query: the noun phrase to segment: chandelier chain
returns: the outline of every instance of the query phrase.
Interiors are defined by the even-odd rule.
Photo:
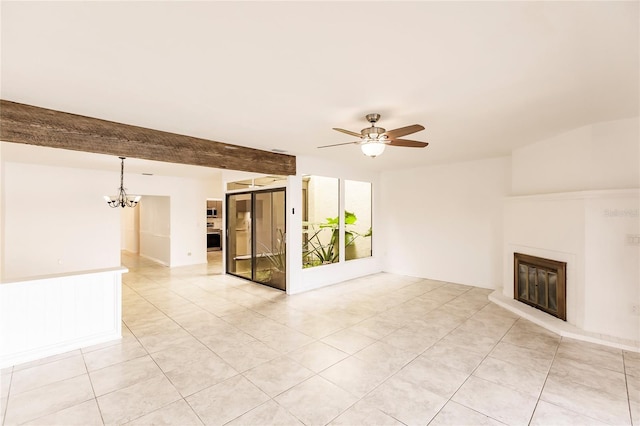
[[[117,198],[111,197],[106,196],[104,197],[108,205],[113,208],[120,207],[134,207],[138,204],[141,197],[139,196],[131,196],[127,195],[125,190],[123,181],[124,177],[124,163],[125,157],[119,157],[121,160],[121,164],[120,185]]]

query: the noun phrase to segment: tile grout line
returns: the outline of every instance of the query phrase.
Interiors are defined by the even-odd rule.
[[[555,360],[562,342],[562,337],[557,346],[546,374],[545,379],[536,400],[536,403],[529,419],[528,423],[530,425],[532,421],[538,407],[540,400],[548,379]]]
[[[492,348],[484,357],[473,370],[469,373],[467,377],[450,396],[447,401],[438,411],[432,418],[429,422],[433,420],[447,404],[449,402],[456,402],[452,400],[453,396],[459,391],[482,363],[489,355],[492,351],[502,339],[514,326],[517,321],[517,319],[503,335],[499,341],[494,344]],[[483,309],[491,303],[487,298],[488,303],[469,317],[468,316],[465,320],[435,343],[439,342],[459,328]],[[470,407],[466,407],[487,417],[491,418],[491,417],[477,411]],[[467,292],[471,290],[470,288]],[[451,300],[455,300],[456,298]],[[450,303],[450,301],[446,303]]]
[[[547,401],[541,399],[542,392],[549,376],[554,363],[556,360],[556,356],[564,339],[572,339],[560,335],[560,342],[556,351],[553,359],[547,374],[547,376],[539,397],[538,402],[541,400],[546,403],[581,416],[603,423],[604,421],[593,416],[578,412],[571,408],[564,407],[554,402]],[[624,365],[624,357],[623,352],[621,355],[623,359],[623,367]],[[627,393],[627,399],[630,407],[630,401]],[[616,373],[620,373],[613,370],[609,371]],[[609,370],[609,369],[603,366],[603,369]],[[625,378],[625,386],[626,384],[626,376]],[[630,422],[629,426],[632,424]],[[625,377],[626,375],[623,373]]]
[[[146,355],[134,358],[131,360],[141,358],[144,356],[147,356],[153,361],[163,374],[164,376],[164,372],[153,358],[144,345],[140,341],[138,337],[131,329],[126,323],[123,319],[122,321],[127,328],[131,334],[146,353]],[[122,283],[125,285],[132,291],[149,303],[151,303],[139,293],[133,288],[130,285]],[[133,419],[131,419],[127,420],[127,424],[128,423],[150,413],[146,413],[142,415]],[[114,393],[125,388],[120,388],[113,391],[100,396],[102,396],[107,395],[111,393]],[[98,398],[96,395],[96,404],[97,404],[102,416],[102,410],[98,402]],[[152,411],[153,412],[154,412],[162,408],[164,408],[164,406]],[[141,382],[137,382],[129,386],[132,386]],[[125,361],[122,362],[124,362],[131,361],[129,360]],[[105,423],[103,417],[103,424]],[[99,371],[101,369],[99,369],[95,371]],[[107,366],[106,368],[110,367],[111,366]],[[95,396],[95,392],[94,390],[94,394]],[[93,383],[92,386],[93,388]]]
[[[12,366],[11,384],[13,384],[13,374],[18,373],[34,368],[42,367],[57,362],[67,360],[76,356],[80,356],[85,367],[85,372],[60,379],[47,383],[19,392],[15,396],[39,390],[45,387],[80,377],[86,374],[90,382],[90,380],[81,348],[70,351],[68,353],[79,351],[79,355],[71,355],[61,358],[52,360],[48,362],[40,364],[36,364],[19,370],[14,372],[16,366]],[[91,400],[91,398],[76,404],[72,405],[50,413],[44,414],[38,417],[26,421],[31,422],[66,409],[71,408]],[[5,410],[4,416],[1,423],[3,426],[6,420],[7,409]],[[9,393],[7,399],[7,407],[8,409],[9,401]],[[95,393],[92,385],[92,390],[95,400]],[[48,356],[42,359],[50,358]]]
[[[384,380],[378,385],[361,397],[354,395],[350,392],[339,385],[321,375],[322,372],[343,361],[349,358],[353,357],[358,359],[360,358],[355,357],[355,354],[369,347],[378,342],[385,343],[380,340],[388,335],[386,335],[378,339],[374,339],[373,342],[357,351],[353,354],[344,351],[328,343],[325,343],[330,346],[334,348],[347,354],[347,357],[337,361],[318,372],[316,372],[311,376],[283,391],[274,397],[270,397],[271,400],[279,406],[286,410],[289,414],[293,416],[304,424],[305,423],[287,409],[283,407],[275,401],[275,397],[276,397],[301,384],[307,381],[316,376],[333,384],[344,391],[358,399],[355,402],[347,407],[333,418],[328,421],[327,424],[332,422],[358,403],[362,401],[368,395],[396,374],[401,370],[407,365],[420,356],[422,352],[416,355],[412,360],[407,362],[401,369],[396,372],[392,373]],[[326,337],[340,332],[349,329],[354,326],[370,319],[382,313],[408,302],[410,300],[414,299],[419,296],[412,297],[413,298],[392,306],[375,314],[369,316],[356,323],[350,325],[342,328],[331,333],[323,337]],[[387,415],[403,424],[405,424],[391,415],[383,412],[386,416]],[[316,342],[322,342],[321,338],[319,339],[314,338]],[[416,283],[410,283],[402,287],[403,288]],[[245,377],[243,372],[241,373],[244,377],[252,383],[250,379]],[[428,293],[430,291],[423,292],[421,295]],[[230,421],[236,420],[239,416]],[[287,356],[284,353],[283,356]],[[436,290],[433,289],[429,291]],[[257,385],[254,383],[255,387]],[[388,333],[390,334],[394,332]]]
[[[246,380],[250,382],[259,389],[261,389],[256,385],[252,381],[245,376],[244,377],[244,372],[235,371],[237,370],[231,366],[218,354],[210,348],[204,343],[190,332],[190,331],[186,329],[166,312],[161,308],[157,306],[134,288],[128,287],[133,291],[139,296],[145,300],[145,301],[153,306],[161,312],[168,318],[170,319],[177,325],[192,337],[200,343],[214,354],[219,358],[226,364],[230,366],[237,374],[226,379],[221,382],[206,387],[196,392],[196,393],[210,388],[233,378],[238,376],[242,376]],[[154,361],[167,380],[175,387],[175,386],[171,380],[162,369],[141,342],[139,342],[153,361]],[[203,420],[197,412],[191,405],[187,400],[185,396],[184,396],[178,391],[180,395],[182,400],[186,403],[195,414],[202,423],[204,424]],[[222,318],[218,316],[218,315],[203,308],[204,311],[226,322],[230,326],[236,328],[236,326],[226,321]],[[201,287],[196,285],[198,288],[202,288],[203,291],[206,291],[214,296],[219,297],[213,293]],[[187,299],[176,293],[171,290],[168,290],[184,299],[190,301],[188,302],[193,303],[190,299]],[[265,318],[269,318],[255,311],[250,308],[244,307],[251,311],[257,313]],[[175,401],[170,403],[151,412],[157,411],[175,402]],[[221,298],[230,303],[236,303],[223,297]],[[249,335],[259,341],[261,340],[252,335],[247,333]],[[270,361],[266,361],[256,366],[256,367],[264,364]],[[160,288],[164,288],[164,287],[156,282],[156,285],[160,286]],[[151,413],[149,413],[147,413],[137,418],[139,418]],[[244,292],[246,293],[253,296],[250,292]],[[254,407],[246,412],[250,411],[257,407]],[[269,397],[270,400],[273,400],[273,397]],[[237,417],[239,417],[247,413],[244,413]],[[133,332],[131,333],[138,339]],[[281,354],[281,356],[286,356],[285,354]],[[240,331],[244,332],[244,331],[238,328]],[[236,420],[235,419],[229,420],[231,421]],[[265,301],[271,302],[266,299]],[[134,418],[129,421],[135,420]],[[260,297],[259,295],[255,297]],[[154,281],[153,279],[150,280]],[[265,403],[261,404],[262,405]]]
[[[627,402],[629,410],[629,414],[630,424],[632,425],[634,424],[633,415],[631,407],[631,396],[629,388],[628,378],[626,366],[626,360],[624,355],[624,351],[622,351],[623,370],[625,379],[625,384],[627,395]]]
[[[355,406],[358,402],[362,401],[369,395],[386,383],[393,377],[405,368],[409,364],[417,359],[421,356],[432,347],[441,341],[447,336],[456,330],[472,317],[478,312],[484,308],[484,306],[471,316],[465,318],[462,323],[452,329],[446,334],[429,346],[419,353],[409,361],[402,366],[398,371],[394,372],[387,377],[380,383],[373,388],[364,395],[353,404],[348,407],[340,413],[329,422],[333,421],[350,409],[351,407]],[[430,312],[439,308],[456,299],[472,289],[468,289],[436,308],[431,309],[427,312]],[[420,296],[416,296],[396,306],[399,306],[412,300],[437,289],[443,286],[440,286],[436,288],[421,294]],[[436,413],[429,421],[430,422],[433,420],[446,404],[450,401],[453,396],[457,391],[457,389],[440,409]],[[389,416],[399,421],[404,424],[404,423],[395,417],[391,414],[380,410],[380,411]],[[470,376],[471,377],[472,372],[458,388],[458,391]],[[406,324],[399,328],[402,329],[406,327]],[[381,338],[376,341],[381,343]],[[372,344],[367,346],[368,347],[374,344],[373,342]],[[342,389],[339,385],[335,385]],[[367,349],[366,348],[360,349],[362,350]],[[486,306],[491,302],[489,302],[485,306]],[[350,356],[356,356],[354,354]]]
[[[11,374],[9,382],[9,388],[7,392],[6,405],[4,408],[4,411],[1,424],[4,425],[6,421],[7,412],[8,412],[10,398],[11,392],[11,387],[13,380],[13,374],[14,366],[11,366]]]
[[[85,354],[81,351],[83,362],[85,366],[86,373],[91,387],[94,398],[92,399],[94,400],[99,412],[102,423],[105,424],[104,418],[101,407],[98,403],[97,397],[93,383],[93,382],[89,373],[88,367],[84,356]]]
[[[198,413],[191,406],[181,392],[178,391],[171,379],[167,376],[165,371],[161,368],[146,347],[140,341],[137,335],[125,324],[136,340],[154,363],[162,373],[165,379],[169,381],[176,391],[180,396],[180,399],[176,400],[157,408],[157,409],[127,421],[128,423],[150,414],[158,411],[182,399],[190,408],[202,423],[205,424]],[[220,357],[207,346],[194,336],[180,324],[151,302],[143,295],[138,292],[133,288],[127,285],[128,287],[147,302],[163,313],[166,317],[170,319],[191,336],[206,347],[213,353]],[[156,281],[152,279],[156,285],[160,285]]]
[[[394,372],[387,377],[380,383],[366,393],[355,402],[347,407],[336,416],[330,420],[327,424],[331,423],[333,421],[342,415],[347,411],[353,407],[358,403],[364,400],[367,396],[371,394],[376,390],[401,371],[408,365],[419,357],[431,347],[443,339],[446,335],[438,340],[427,348],[422,351],[409,361],[402,366],[398,371]],[[421,296],[437,289],[445,285],[444,284],[431,290],[425,292],[418,296],[413,297],[413,298],[392,306],[371,317],[374,317],[382,313],[406,303],[410,300],[413,300]],[[386,337],[396,331],[394,331],[386,335],[356,352],[357,353],[369,347],[377,342],[385,343],[381,339]],[[380,410],[384,414],[393,418],[401,423],[406,424],[395,417],[391,414]],[[340,386],[329,379],[325,379],[352,395],[349,391],[344,389]],[[466,291],[451,299],[452,300],[467,292]],[[370,317],[353,325],[356,325],[371,318]],[[405,324],[397,330],[405,328],[407,324]],[[349,354],[349,357],[355,357],[355,353],[353,354]],[[403,288],[416,283],[411,283],[401,288]],[[434,308],[428,311],[429,313],[438,308]]]
[[[504,423],[488,415],[478,411],[473,408],[457,402],[452,400],[456,394],[473,375],[473,374],[488,357],[495,348],[510,331],[514,328],[518,321],[518,319],[516,319],[506,332],[502,336],[493,346],[491,350],[487,352],[487,353],[474,369],[470,372],[465,380],[458,387],[451,395],[447,401],[433,417],[430,421],[431,422],[449,402],[453,402],[461,405],[486,417],[497,421],[501,423]],[[460,327],[463,323],[451,331],[452,332]],[[472,317],[476,315],[474,314],[465,321],[465,322]],[[489,302],[486,306],[491,303],[490,300]],[[488,381],[492,383],[494,382]]]

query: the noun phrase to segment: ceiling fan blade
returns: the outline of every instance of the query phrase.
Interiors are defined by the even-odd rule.
[[[334,128],[332,129],[349,135],[361,138],[363,136],[359,133],[354,132],[347,130],[338,128]]]
[[[354,141],[356,142],[351,142],[335,144],[322,146],[316,147],[319,148],[323,148],[339,146],[344,145],[355,144],[359,144],[362,142],[360,141]]]
[[[387,135],[388,139],[393,139],[411,134],[426,129],[421,125],[416,124],[408,126],[392,130],[386,132],[385,135]]]
[[[396,139],[388,142],[389,145],[394,146],[404,147],[421,148],[425,147],[429,144],[425,142],[424,142],[402,139]]]

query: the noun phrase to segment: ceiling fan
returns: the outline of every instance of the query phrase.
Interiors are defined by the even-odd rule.
[[[324,148],[352,144],[359,144],[363,153],[368,156],[375,157],[383,153],[386,145],[404,147],[421,148],[426,147],[428,143],[398,138],[426,129],[424,126],[416,124],[388,131],[384,128],[378,127],[374,124],[380,119],[380,114],[372,113],[364,117],[371,123],[371,127],[362,129],[360,133],[338,128],[332,129],[352,136],[362,138],[358,141],[328,145],[317,147]]]

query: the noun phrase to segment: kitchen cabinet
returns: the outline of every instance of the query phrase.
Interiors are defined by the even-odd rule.
[[[208,218],[218,218],[222,217],[222,201],[220,200],[207,200],[207,211],[211,210],[215,211],[215,215],[207,215]]]

